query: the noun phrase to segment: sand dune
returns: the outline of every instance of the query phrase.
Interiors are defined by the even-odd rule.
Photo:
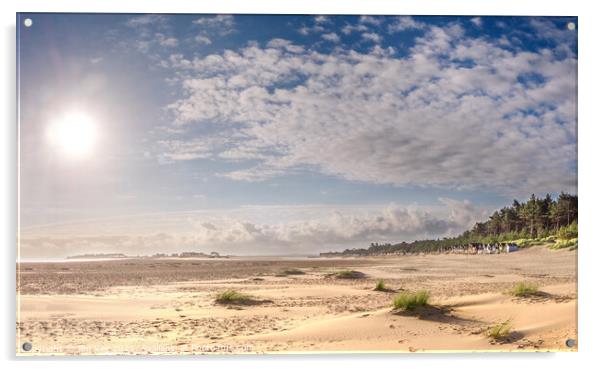
[[[215,261],[231,267],[221,274],[209,261],[179,261],[187,264],[178,275],[178,260],[151,268],[147,261],[101,262],[109,279],[96,283],[94,274],[84,277],[84,265],[69,264],[73,278],[57,265],[20,265],[31,269],[21,284],[17,347],[18,354],[120,354],[236,353],[337,352],[424,352],[456,350],[481,351],[528,351],[567,350],[565,339],[576,338],[576,252],[551,251],[543,247],[534,247],[513,254],[501,255],[435,255],[388,258],[280,261]],[[398,314],[392,310],[391,302],[398,289],[413,290],[425,288],[431,291],[433,308],[411,314]],[[225,306],[214,303],[215,296],[226,289],[234,289],[253,296],[262,302],[254,305]],[[506,293],[516,282],[524,280],[532,281],[540,285],[541,293],[534,297],[516,298]],[[487,327],[510,319],[512,330],[511,337],[498,343],[485,335]],[[347,280],[328,277],[330,272],[350,268],[365,273],[366,278]],[[136,283],[118,283],[133,270],[144,276]],[[306,274],[280,277],[283,268],[300,267]],[[377,278],[383,278],[393,292],[373,291]],[[42,294],[36,280],[57,287]],[[32,341],[33,351],[26,353],[20,349],[20,343]],[[62,289],[59,280],[73,287]],[[110,271],[117,276],[112,281]]]

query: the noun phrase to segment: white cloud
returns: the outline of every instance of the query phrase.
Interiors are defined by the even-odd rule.
[[[158,158],[160,163],[168,163],[176,161],[183,161],[207,158],[211,157],[215,146],[224,144],[224,140],[216,138],[198,138],[191,140],[164,140],[158,142],[160,151],[159,157]]]
[[[195,37],[195,41],[200,44],[203,45],[208,45],[212,43],[211,39],[208,37],[204,35],[198,35]]]
[[[480,17],[474,17],[475,18],[471,18],[470,22],[471,21],[475,26],[480,27],[482,26],[482,18]]]
[[[326,28],[322,26],[318,25],[315,25],[310,27],[308,26],[304,26],[299,29],[298,32],[302,35],[306,36],[313,33],[318,33],[326,31]]]
[[[320,15],[311,18],[311,25],[304,25],[298,29],[299,34],[306,36],[315,33],[321,33],[326,31],[327,29],[326,27],[332,24],[332,20],[327,16]]]
[[[308,27],[306,26],[302,26],[298,31],[300,34],[306,36],[310,34],[311,33],[311,29]]]
[[[328,34],[323,34],[321,37],[325,40],[330,41],[336,43],[340,42],[340,37],[335,33],[326,33]]]
[[[198,33],[194,37],[195,42],[201,45],[208,45],[212,44],[212,38],[219,36],[222,37],[230,34],[236,31],[235,20],[232,15],[217,15],[213,16],[204,16],[193,21]]]
[[[157,41],[161,47],[171,47],[169,48],[177,47],[179,44],[179,40],[174,37],[169,37],[164,35],[160,33],[157,33],[156,36]]]
[[[196,25],[201,29],[201,33],[216,32],[221,35],[226,35],[235,31],[235,21],[233,15],[218,15],[214,16],[206,16],[197,19],[192,22]]]
[[[153,14],[142,15],[133,17],[129,19],[126,23],[129,27],[135,28],[151,26],[151,25],[164,24],[167,22],[167,17],[163,15]]]
[[[341,32],[347,35],[348,35],[354,32],[364,32],[369,30],[369,29],[366,25],[362,24],[350,25],[352,24],[346,24],[341,30]]]
[[[361,35],[364,40],[370,41],[375,43],[379,43],[382,39],[382,38],[379,34],[372,32],[368,33],[364,33]]]
[[[368,25],[373,26],[372,28],[378,27],[383,23],[383,19],[372,16],[360,16],[357,23],[353,24],[347,24],[341,28],[341,32],[346,35],[349,35],[354,32],[370,33],[371,28],[368,27]]]
[[[251,182],[260,181],[273,177],[286,174],[287,172],[281,169],[273,168],[263,166],[261,167],[252,167],[247,169],[228,172],[220,175],[221,177],[228,178],[239,181],[246,181]],[[227,158],[226,156],[222,156],[223,158]]]
[[[382,19],[372,16],[361,15],[359,19],[359,23],[369,24],[374,26],[378,26],[382,23]]]
[[[179,45],[179,41],[176,37],[172,36],[172,30],[167,16],[154,14],[148,14],[146,15],[136,16],[128,19],[126,25],[133,30],[135,36],[127,45],[133,45],[134,49],[141,53],[146,54],[152,59],[160,59],[163,50],[167,48],[174,48]]]
[[[331,21],[328,16],[320,15],[314,17],[314,22],[318,24],[326,24],[331,22]]]
[[[95,64],[101,63],[104,59],[103,57],[98,57],[96,58],[92,58],[90,59],[90,63],[94,65]]]
[[[395,21],[388,26],[389,33],[393,33],[405,31],[410,30],[422,30],[427,28],[426,24],[415,20],[410,16],[400,16],[395,19]]]
[[[304,51],[304,47],[297,45],[294,44],[290,41],[279,38],[278,38],[270,40],[267,44],[267,47],[279,49],[280,48],[292,53],[300,53]]]
[[[138,40],[134,42],[134,45],[137,50],[142,53],[146,53],[150,50],[151,44],[151,42],[149,41],[142,40]]]
[[[275,38],[275,39],[270,40],[267,44],[268,47],[277,48],[285,48],[293,44],[291,43],[293,42],[283,39],[279,38]]]
[[[462,189],[486,189],[519,196],[536,192],[575,191],[576,173],[575,58],[560,59],[550,50],[513,52],[501,47],[502,41],[466,37],[461,26],[455,24],[447,27],[430,26],[403,58],[394,58],[394,52],[375,47],[369,54],[341,48],[329,54],[305,49],[285,40],[272,40],[265,49],[255,46],[189,60],[181,58],[171,65],[182,75],[183,97],[169,106],[177,126],[183,129],[198,124],[218,124],[239,134],[235,144],[212,148],[218,158],[249,162],[245,168],[221,175],[238,180],[261,180],[301,170],[310,170],[351,180],[385,184],[429,186]],[[416,21],[401,17],[406,26]],[[528,83],[529,76],[539,76]]]

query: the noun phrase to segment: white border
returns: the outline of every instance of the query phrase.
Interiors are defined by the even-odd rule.
[[[11,2],[0,1],[3,37],[1,102],[4,115],[1,126],[2,178],[0,182],[3,208],[0,225],[4,261],[2,291],[3,302],[0,350],[5,361],[11,360],[17,366],[37,364],[49,368],[81,367],[81,359],[24,361],[14,359],[15,328],[14,324],[16,211],[16,170],[15,51],[15,12],[134,12],[203,13],[277,13],[300,14],[415,14],[457,15],[564,15],[579,16],[579,191],[580,200],[579,300],[579,353],[533,354],[376,355],[322,356],[239,357],[131,359],[110,363],[132,368],[163,367],[167,361],[178,360],[178,366],[236,367],[240,366],[270,368],[303,368],[309,365],[322,367],[340,365],[350,369],[380,366],[417,366],[458,368],[508,368],[516,365],[527,364],[553,368],[580,367],[596,360],[597,343],[602,343],[599,337],[601,300],[599,290],[601,253],[602,245],[596,237],[596,228],[602,220],[596,210],[601,208],[600,158],[601,122],[599,111],[602,82],[600,73],[601,57],[599,37],[602,33],[600,15],[592,1],[578,0],[558,0],[536,1],[512,0],[499,1],[487,0],[427,0],[405,1],[383,0],[303,0],[299,1],[267,0],[231,0],[209,1],[175,0],[164,1],[152,0],[78,0],[23,0]],[[85,365],[91,368],[104,367],[116,358],[98,358],[86,361]]]

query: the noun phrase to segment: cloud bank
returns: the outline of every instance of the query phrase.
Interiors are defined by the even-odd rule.
[[[120,219],[119,223],[128,225],[129,232],[120,232],[118,225],[97,221],[88,225],[54,226],[53,233],[46,229],[39,232],[25,230],[20,241],[22,257],[49,258],[63,257],[74,254],[120,252],[132,255],[188,251],[215,251],[242,255],[255,254],[274,254],[309,253],[358,246],[365,246],[374,241],[389,242],[456,235],[486,217],[487,211],[468,202],[441,198],[442,206],[431,208],[391,205],[377,209],[352,209],[348,208],[328,209],[305,207],[293,209],[285,207],[268,208],[254,207],[231,213],[221,211],[217,214],[190,215],[160,215],[152,219],[138,220],[143,224],[152,224],[152,232],[146,229],[134,232],[136,221]],[[259,215],[263,212],[280,215],[274,219],[286,219],[278,223],[262,221]],[[170,222],[180,227],[185,223],[188,228],[175,230],[167,226]],[[107,229],[113,230],[112,234],[106,234]],[[292,215],[294,219],[288,219],[287,214]]]

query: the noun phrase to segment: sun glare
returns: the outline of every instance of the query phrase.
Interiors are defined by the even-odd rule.
[[[61,152],[67,157],[73,159],[85,158],[91,154],[93,150],[98,137],[97,126],[91,117],[85,114],[78,112],[75,112],[66,114],[49,125],[47,133],[48,138],[52,146]]]

